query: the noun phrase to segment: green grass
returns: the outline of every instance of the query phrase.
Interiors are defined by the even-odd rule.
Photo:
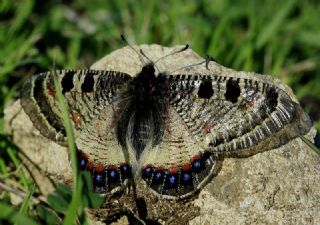
[[[0,213],[0,222],[6,218],[9,222],[18,224],[26,218],[35,220],[50,221],[45,218],[54,218],[61,224],[66,217],[53,206],[43,204],[35,209],[30,202],[33,194],[37,192],[19,168],[20,163],[16,153],[16,149],[3,129],[3,110],[6,104],[18,97],[18,93],[22,83],[33,74],[49,70],[53,66],[58,69],[67,68],[87,68],[95,61],[110,52],[124,46],[119,34],[124,33],[131,44],[147,44],[156,43],[168,46],[189,43],[192,49],[201,55],[210,54],[221,64],[239,70],[244,70],[277,76],[291,86],[304,107],[311,115],[315,121],[318,129],[320,128],[320,31],[319,27],[320,15],[320,5],[317,1],[291,0],[284,1],[268,0],[255,1],[247,0],[238,1],[226,0],[173,1],[169,2],[151,0],[135,1],[110,1],[94,0],[62,1],[66,4],[57,4],[58,1],[12,0],[1,0],[0,5],[0,113],[0,180],[9,179],[19,183],[21,191],[27,194],[22,206],[10,207],[10,197],[7,192],[0,190],[0,212],[6,212],[10,215],[16,215],[9,218]],[[81,178],[74,190],[79,190],[68,199],[72,203],[65,208],[78,213],[78,219],[81,218],[81,208],[74,207],[81,191],[76,188],[86,190],[85,183]],[[73,224],[73,218],[64,220],[64,224]],[[58,192],[57,196],[63,193]]]
[[[73,128],[69,116],[69,112],[62,93],[61,83],[61,79],[57,76],[55,76],[54,79],[55,90],[56,90],[60,108],[63,117],[64,127],[66,128],[66,132],[68,139],[67,139],[72,168],[73,176],[73,188],[72,197],[69,205],[66,211],[67,212],[63,224],[64,225],[72,224],[76,220],[77,216],[78,207],[81,203],[81,199],[82,187],[81,181],[79,178],[79,173],[77,163],[76,149],[74,139]]]

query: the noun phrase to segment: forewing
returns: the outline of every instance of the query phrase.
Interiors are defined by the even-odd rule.
[[[235,152],[245,152],[251,150],[263,151],[272,148],[278,147],[301,134],[304,134],[309,131],[312,125],[311,120],[298,103],[292,100],[286,92],[276,85],[258,76],[250,76],[241,78],[209,75],[171,75],[166,77],[170,104],[179,115],[191,135],[203,149],[218,153]]]
[[[174,109],[168,106],[165,118],[165,128],[164,135],[160,144],[156,146],[150,146],[145,149],[140,159],[139,164],[142,168],[141,175],[147,185],[151,187],[157,193],[168,198],[184,198],[191,195],[205,185],[213,174],[216,164],[216,160],[215,156],[200,146],[197,143],[189,132],[188,128],[179,115]]]
[[[54,76],[58,79],[61,84],[63,94],[70,113],[70,117],[73,122],[76,137],[86,125],[91,122],[94,117],[105,107],[111,104],[118,96],[121,89],[131,77],[129,75],[119,72],[91,70],[62,70],[57,71],[42,73],[34,76],[24,84],[21,93],[21,105],[32,121],[35,127],[46,137],[58,142],[63,143],[65,136],[65,129],[63,125],[63,121],[56,95],[56,90],[54,84]]]

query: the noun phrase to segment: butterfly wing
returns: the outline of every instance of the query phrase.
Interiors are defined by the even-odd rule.
[[[50,72],[40,74],[33,77],[23,86],[21,93],[21,103],[23,108],[41,134],[52,140],[63,144],[65,140],[65,130],[62,116],[56,96],[56,90],[54,84],[55,75],[61,84],[63,94],[68,107],[75,134],[75,139],[78,152],[79,165],[81,170],[88,170],[92,173],[94,190],[102,193],[116,191],[125,184],[130,175],[130,166],[127,158],[117,141],[114,130],[116,103],[120,95],[122,89],[131,78],[130,76],[124,73],[108,71],[86,70],[64,70],[60,71]]]
[[[54,77],[57,77],[61,85],[63,94],[69,109],[71,119],[73,123],[76,137],[81,130],[106,106],[110,105],[117,97],[121,88],[132,78],[125,73],[108,71],[88,70],[62,70],[60,71],[48,72],[39,74],[33,77],[24,84],[21,93],[21,104],[25,112],[28,114],[34,125],[45,137],[58,142],[63,143],[66,134],[58,101],[56,97],[56,90],[54,84]]]
[[[278,147],[301,134],[305,134],[312,126],[311,120],[298,103],[297,103],[283,90],[266,79],[259,79],[259,76],[245,75],[241,77],[235,77],[208,75],[172,75],[167,77],[170,97],[170,104],[179,115],[193,137],[202,148],[211,152],[224,153],[244,152],[252,150],[262,151],[273,148]]]
[[[116,134],[115,124],[117,120],[116,111],[113,105],[111,105],[104,108],[81,132],[79,136],[76,140],[76,145],[78,149],[78,153],[80,168],[82,170],[88,170],[92,173],[93,183],[93,188],[96,192],[103,193],[109,192],[111,193],[119,191],[126,185],[131,176],[131,162],[125,150],[119,144]]]
[[[165,131],[161,143],[156,146],[150,146],[146,148],[140,158],[139,162],[142,168],[141,175],[144,181],[156,192],[167,198],[184,198],[191,195],[205,185],[214,171],[216,164],[216,157],[212,154],[201,147],[192,136],[179,114],[172,108],[168,106],[165,118]]]
[[[160,144],[145,149],[139,161],[142,168],[142,177],[153,190],[162,195],[172,198],[183,198],[195,192],[205,185],[214,173],[218,154],[225,154],[242,152],[247,153],[253,150],[262,151],[282,145],[300,134],[306,133],[311,128],[311,121],[300,105],[291,99],[287,93],[271,82],[250,76],[246,78],[206,75],[162,75],[158,78],[166,91],[168,104],[165,119],[165,132]]]

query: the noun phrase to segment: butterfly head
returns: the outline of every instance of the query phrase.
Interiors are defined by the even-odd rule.
[[[156,77],[157,74],[156,71],[154,63],[151,62],[142,67],[142,69],[138,76],[142,76],[147,78],[150,77]]]

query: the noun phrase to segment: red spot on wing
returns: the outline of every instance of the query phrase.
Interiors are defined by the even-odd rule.
[[[56,91],[55,88],[48,84],[47,89],[48,87],[48,94],[53,97],[57,96],[56,95]]]
[[[177,173],[179,171],[179,167],[178,166],[174,166],[169,169],[169,173],[172,174]]]
[[[80,126],[81,122],[81,118],[79,113],[75,111],[72,111],[71,116],[71,118],[74,123],[77,127]]]
[[[260,98],[261,97],[257,91],[256,88],[253,88],[254,92],[255,93],[250,96],[250,98],[249,96],[246,100],[244,104],[246,108],[250,108],[254,106],[254,105]]]
[[[57,96],[56,95],[56,92],[53,80],[53,78],[52,74],[50,74],[48,80],[47,79],[47,84],[48,94],[53,97]]]
[[[143,168],[147,168],[154,167],[153,164],[148,164]]]
[[[114,170],[118,168],[114,165],[110,165],[109,164],[108,169]]]
[[[94,166],[94,164],[91,160],[87,165],[86,169],[87,167],[87,170],[92,170]]]
[[[254,102],[252,99],[251,101],[247,101],[246,104],[246,108],[250,108],[250,107],[254,106]]]
[[[99,164],[96,165],[95,170],[95,171],[99,173],[103,172],[105,168],[104,167],[103,165],[99,163]]]
[[[165,167],[164,166],[160,166],[155,170],[157,171],[161,171],[165,170]]]
[[[190,164],[186,164],[182,166],[182,170],[185,171],[189,171],[191,168]]]
[[[207,134],[210,133],[211,130],[214,126],[212,122],[210,121],[206,121],[202,128],[203,132]]]
[[[79,149],[79,153],[81,157],[87,160],[89,159],[88,155],[80,150]]]
[[[191,157],[192,162],[193,161],[200,160],[202,158],[198,155],[195,155]]]

